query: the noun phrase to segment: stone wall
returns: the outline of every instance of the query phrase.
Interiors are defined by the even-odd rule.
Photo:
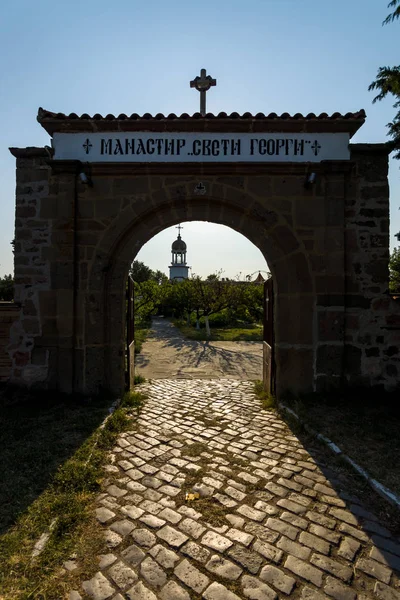
[[[80,166],[72,162],[51,162],[43,149],[13,150],[17,158],[16,241],[15,267],[17,299],[22,303],[21,317],[13,328],[13,341],[19,340],[13,355],[13,379],[18,383],[93,394],[105,389],[119,395],[124,385],[125,341],[125,286],[130,263],[145,242],[167,227],[187,220],[205,220],[230,226],[253,242],[265,256],[273,274],[275,286],[275,343],[278,395],[286,391],[303,392],[352,384],[398,386],[399,336],[399,307],[388,297],[388,220],[387,151],[385,146],[352,146],[352,161],[315,163],[316,184],[307,186],[308,164],[148,165],[91,165],[92,188],[81,183],[78,176]],[[205,195],[195,195],[199,181],[207,189]]]
[[[394,389],[400,385],[400,301],[392,299],[388,292],[389,270],[389,191],[387,177],[388,171],[387,148],[385,144],[379,145],[358,144],[353,147],[352,157],[355,162],[356,174],[355,180],[349,188],[346,200],[346,226],[345,230],[347,250],[346,271],[346,306],[345,345],[347,356],[345,367],[347,380],[353,384],[366,385],[381,385],[388,389]]]
[[[15,286],[15,301],[21,305],[19,317],[12,325],[10,334],[11,380],[16,383],[22,383],[28,386],[38,383],[48,385],[50,347],[41,348],[37,341],[43,333],[46,323],[47,310],[46,301],[54,292],[50,289],[58,283],[51,280],[50,270],[52,222],[58,216],[54,210],[50,218],[42,218],[42,204],[52,202],[54,208],[56,201],[55,190],[50,188],[52,179],[50,167],[47,163],[48,155],[44,149],[27,148],[22,154],[17,153],[17,174],[15,224],[15,247],[14,264]]]
[[[0,302],[0,382],[6,382],[10,380],[11,376],[12,360],[9,354],[12,354],[14,349],[10,345],[10,332],[14,323],[19,317],[21,307],[13,302]],[[17,356],[15,360],[19,360]]]

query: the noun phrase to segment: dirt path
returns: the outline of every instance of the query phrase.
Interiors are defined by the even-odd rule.
[[[141,353],[136,357],[136,373],[140,373],[147,379],[164,379],[168,378],[187,379],[199,378],[212,379],[223,377],[231,379],[248,380],[262,379],[262,342],[250,342],[196,341],[187,339],[167,320],[160,318],[153,320],[152,328],[149,337],[143,345]]]

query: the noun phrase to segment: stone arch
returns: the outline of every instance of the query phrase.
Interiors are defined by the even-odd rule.
[[[83,334],[84,342],[83,376],[85,389],[91,393],[97,392],[100,386],[119,394],[124,383],[123,352],[125,336],[124,290],[130,264],[143,245],[159,232],[180,222],[193,220],[208,221],[225,225],[242,234],[259,248],[269,264],[275,283],[277,374],[278,389],[302,389],[306,378],[310,383],[313,379],[313,310],[315,302],[314,285],[309,266],[307,254],[288,221],[266,202],[262,204],[249,194],[243,192],[230,198],[229,189],[224,198],[216,196],[199,197],[194,195],[177,198],[167,194],[149,195],[141,210],[137,210],[134,203],[129,203],[111,223],[98,243],[89,276],[83,319],[85,326]],[[299,320],[299,305],[303,316]]]

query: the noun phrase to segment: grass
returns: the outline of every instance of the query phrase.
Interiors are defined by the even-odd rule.
[[[374,478],[400,496],[400,468],[398,458],[400,454],[400,438],[399,434],[400,418],[400,406],[396,394],[372,390],[351,390],[340,393],[312,394],[299,398],[292,397],[285,400],[286,404],[293,408],[302,420],[334,442],[357,463],[361,466]]]
[[[16,392],[0,396],[1,410],[0,433],[1,437],[0,460],[2,488],[0,494],[0,600],[59,600],[65,597],[68,590],[73,589],[75,579],[90,578],[97,568],[96,556],[104,550],[103,532],[94,519],[94,500],[101,487],[103,468],[108,452],[112,448],[119,433],[132,427],[132,409],[139,411],[143,400],[142,395],[130,393],[124,397],[119,407],[104,421],[109,412],[110,398],[92,400],[64,397],[54,394],[31,394]],[[49,531],[50,535],[45,548],[36,558],[32,559],[33,548],[41,536]],[[60,567],[72,556],[76,556],[79,567],[70,573]]]
[[[211,337],[207,337],[205,329],[197,330],[180,321],[175,321],[174,324],[186,338],[194,340],[203,341],[209,340],[212,341],[262,341],[262,336],[263,330],[261,326],[255,325],[250,325],[245,327],[235,328],[229,327],[211,328]]]
[[[151,325],[151,321],[146,320],[135,323],[134,340],[134,344],[135,354],[139,354],[141,352],[142,346],[148,335]]]
[[[136,374],[135,376],[134,374],[134,385],[138,385],[145,382],[146,380],[146,378],[140,374]]]
[[[276,400],[274,396],[264,390],[263,382],[259,380],[254,383],[254,391],[257,396],[260,400],[263,408],[267,410],[271,410],[276,408]]]

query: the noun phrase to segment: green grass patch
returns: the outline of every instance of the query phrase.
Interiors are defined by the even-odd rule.
[[[211,337],[207,337],[204,327],[199,330],[179,321],[175,321],[174,324],[186,338],[194,340],[203,341],[209,340],[210,341],[262,341],[263,330],[261,326],[255,325],[243,326],[239,328],[229,327],[211,328]]]
[[[67,591],[74,588],[75,581],[90,578],[98,568],[96,556],[105,549],[102,530],[94,519],[94,503],[104,475],[103,467],[119,433],[132,427],[132,404],[136,406],[144,399],[123,400],[122,405],[104,422],[109,411],[110,399],[88,399],[64,397],[56,394],[23,394],[17,392],[8,396],[0,396],[1,411],[0,432],[2,443],[0,450],[1,485],[0,500],[0,600],[59,600],[66,597]],[[36,558],[32,558],[32,551],[43,533],[49,533],[50,537],[44,549]],[[64,572],[61,567],[74,554],[80,567],[72,572]]]
[[[134,391],[129,391],[124,394],[121,403],[121,408],[137,409],[138,413],[139,413],[143,405],[145,399],[145,395],[143,393]],[[141,379],[145,380],[144,378]]]
[[[139,354],[141,352],[142,346],[148,336],[151,325],[151,320],[142,320],[136,323],[135,322],[134,339],[134,346],[135,354]]]
[[[276,397],[269,393],[264,390],[263,382],[258,380],[254,385],[254,391],[257,396],[260,400],[263,408],[267,410],[276,409]]]
[[[134,385],[138,385],[144,383],[146,380],[146,378],[140,374],[136,374],[135,376],[134,374]]]
[[[400,452],[400,438],[399,434],[400,416],[400,407],[396,393],[390,393],[379,390],[359,390],[355,389],[342,392],[311,394],[300,398],[296,397],[285,398],[285,403],[295,410],[302,420],[334,442],[357,463],[361,466],[374,478],[400,496],[400,467],[398,459]]]

